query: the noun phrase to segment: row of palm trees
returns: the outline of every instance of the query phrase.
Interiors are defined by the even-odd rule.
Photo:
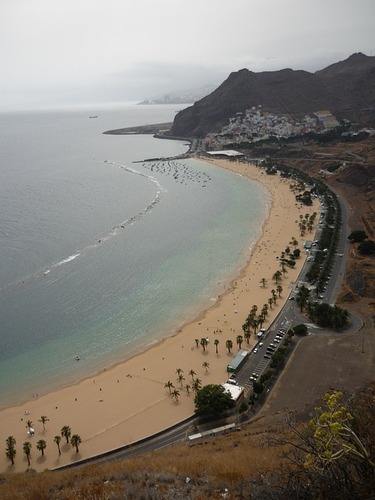
[[[58,454],[61,455],[60,443],[63,437],[66,439],[66,443],[70,444],[76,448],[76,453],[79,453],[79,446],[82,441],[81,437],[77,434],[72,435],[70,426],[63,426],[61,429],[61,435],[55,435],[54,440],[58,449]],[[16,449],[16,440],[13,436],[9,436],[6,440],[6,455],[13,465],[15,460],[17,450]],[[31,454],[32,444],[29,440],[23,443],[23,452],[27,460],[29,468],[31,461]],[[37,450],[41,452],[41,456],[43,456],[48,443],[43,439],[37,440],[36,446]],[[45,424],[49,419],[46,417],[42,417],[39,421],[43,422],[43,428],[45,431]],[[31,420],[27,420],[27,425],[29,432],[33,425]]]
[[[312,212],[314,213],[310,215],[311,214],[306,213],[304,217],[301,213],[300,217],[299,226],[301,237],[305,236],[306,231],[307,231],[311,233],[313,229],[317,215],[317,212]]]
[[[256,335],[258,328],[262,328],[270,309],[277,304],[277,299],[280,298],[283,288],[281,284],[283,277],[287,272],[286,266],[290,264],[286,256],[289,256],[291,251],[289,245],[281,255],[280,261],[281,270],[277,270],[272,276],[272,279],[276,286],[271,291],[271,295],[258,314],[258,305],[253,305],[242,327],[243,331],[243,336],[237,336],[236,341],[240,349],[243,341],[243,337],[245,338],[248,345],[251,337],[251,329]],[[296,251],[296,247],[298,246],[298,242],[293,236],[289,244],[295,247],[294,254]],[[261,278],[260,282],[261,288],[266,288],[268,282],[266,278]],[[229,353],[233,346],[232,341],[227,341],[226,346]]]
[[[258,305],[253,305],[243,325],[242,324],[243,336],[239,334],[236,338],[236,342],[239,348],[240,349],[244,340],[249,344],[251,336],[251,329],[255,335],[260,327],[262,328],[270,309],[277,304],[277,299],[280,298],[283,290],[281,283],[284,275],[287,271],[286,267],[291,264],[287,257],[291,256],[291,250],[288,245],[282,253],[279,261],[281,269],[276,271],[271,277],[276,287],[271,290],[271,295],[258,314]],[[293,256],[299,255],[298,242],[293,235],[289,244],[294,247]],[[226,340],[226,347],[230,353],[234,343],[230,340]],[[263,277],[260,281],[260,285],[262,288],[266,288],[268,282],[266,278]],[[313,221],[315,216],[311,216]]]
[[[197,349],[198,348],[200,344],[202,346],[203,352],[205,352],[207,347],[208,347],[209,341],[209,339],[202,337],[200,340],[196,338],[195,341]],[[218,350],[219,340],[216,338],[214,341],[215,348],[216,354],[218,354]]]

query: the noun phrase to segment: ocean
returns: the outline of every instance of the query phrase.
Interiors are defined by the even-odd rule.
[[[141,106],[130,103],[119,104],[23,113],[0,113],[0,407],[15,404],[58,387],[71,383],[133,355],[161,338],[172,334],[183,324],[214,303],[218,295],[245,264],[252,246],[260,234],[270,201],[264,189],[242,177],[195,159],[143,162],[147,158],[170,157],[185,152],[188,146],[182,141],[160,140],[148,135],[115,136],[102,134],[105,130],[172,121],[178,108],[174,105]]]

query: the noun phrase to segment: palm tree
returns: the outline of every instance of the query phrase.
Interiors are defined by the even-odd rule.
[[[265,319],[263,314],[260,314],[257,319],[257,320],[258,327],[259,325],[261,329],[262,327],[264,322],[264,318]]]
[[[28,442],[24,442],[23,447],[23,451],[27,459],[28,463],[28,467],[30,467],[30,463],[31,447],[32,447],[31,443],[27,441]]]
[[[61,436],[65,437],[67,444],[69,444],[69,439],[71,435],[71,428],[68,426],[63,426],[61,430]]]
[[[268,310],[269,308],[268,304],[264,304],[262,308],[262,311],[261,311],[264,317],[265,319],[268,314]]]
[[[262,287],[265,288],[267,283],[267,280],[264,278],[263,277],[260,281]]]
[[[189,394],[191,389],[191,387],[188,383],[187,385],[186,383],[185,388],[187,392],[187,394]]]
[[[181,372],[178,376],[178,379],[181,386],[182,388],[183,382],[185,379],[185,378]]]
[[[195,339],[196,346],[198,349],[199,345],[199,339]]]
[[[204,352],[205,352],[206,346],[207,348],[208,343],[206,338],[201,338],[200,343],[202,347]]]
[[[256,332],[258,325],[258,320],[254,317],[251,322],[251,326],[254,330],[254,334],[256,334]]]
[[[194,379],[194,375],[195,377],[196,373],[192,368],[189,372],[189,374],[192,378],[193,381]]]
[[[45,450],[47,445],[45,440],[41,439],[36,443],[36,447],[40,452],[41,450],[42,456],[44,456],[44,450]]]
[[[171,393],[171,389],[175,387],[174,386],[173,384],[170,380],[163,385],[165,386],[163,387],[168,388],[169,392],[170,393]]]
[[[254,317],[258,309],[258,306],[257,305],[253,305],[251,309],[250,314],[251,315]]]
[[[251,335],[250,331],[248,331],[244,333],[244,337],[246,340],[246,341],[248,345],[251,337]]]
[[[197,379],[194,380],[193,387],[194,392],[196,392],[201,389],[202,385],[202,384],[201,380],[197,378]]]
[[[178,376],[183,373],[183,370],[181,368],[177,368],[176,371],[176,373]]]
[[[277,297],[276,291],[273,289],[271,290],[273,303],[276,305]]]
[[[32,429],[33,422],[30,420],[29,419],[26,423],[26,428],[27,426],[30,432],[31,427]]]
[[[256,311],[251,310],[246,320],[245,325],[248,324],[250,324],[254,317],[255,317],[256,313]]]
[[[39,418],[39,423],[40,421],[43,425],[43,429],[45,432],[45,423],[50,420],[49,419],[47,416],[41,416],[40,420]]]
[[[233,349],[233,344],[232,340],[227,340],[226,343],[226,348],[228,349],[228,353],[230,354],[232,347]]]
[[[297,304],[299,305],[301,312],[303,312],[309,300],[310,294],[310,292],[306,286],[302,285],[299,289],[299,291],[297,297]]]
[[[250,325],[252,321],[255,317],[257,312],[258,311],[253,308],[250,312],[246,320]]]
[[[277,293],[278,293],[280,299],[281,294],[283,290],[283,288],[279,283],[276,288]]]
[[[16,442],[15,438],[13,436],[9,436],[6,440],[6,455],[9,460],[11,460],[12,464],[13,465],[14,465],[14,461],[16,454],[16,447],[15,449]]]
[[[298,242],[293,236],[292,239],[291,244],[296,248],[298,246]]]
[[[242,335],[238,335],[236,338],[236,342],[238,345],[238,346],[240,350],[243,342],[243,340],[244,340]]]
[[[176,389],[175,390],[171,392],[170,397],[175,399],[175,400],[177,403],[180,395],[180,392]]]
[[[59,455],[61,455],[60,443],[61,441],[61,436],[57,435],[54,438],[54,442],[57,444]]]
[[[242,326],[243,333],[245,338],[247,337],[247,334],[251,335],[250,334],[250,330],[252,318],[251,320],[250,317],[248,317],[245,322]]]
[[[282,277],[282,274],[279,270],[277,271],[273,274],[272,279],[274,280],[275,284],[277,284],[281,281]]]
[[[207,373],[210,366],[210,363],[206,361],[205,360],[202,364],[202,367],[205,368],[206,373]]]
[[[77,455],[79,452],[79,443],[80,445],[82,441],[80,436],[78,434],[74,434],[71,438],[71,440],[70,441],[72,446],[75,446]]]
[[[283,275],[287,273],[286,264],[286,263],[285,259],[281,259],[280,262],[281,271]]]
[[[217,354],[218,354],[218,350],[219,340],[217,339],[215,339],[214,342],[216,353]]]

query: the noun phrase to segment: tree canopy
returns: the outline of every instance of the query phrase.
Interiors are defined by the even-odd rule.
[[[309,312],[309,317],[319,325],[319,326],[333,328],[343,328],[348,325],[350,319],[348,311],[338,306],[331,306],[325,303],[317,304],[319,303],[315,303],[310,305]]]
[[[306,325],[302,323],[303,324],[296,325],[293,329],[293,333],[300,336],[304,336],[308,334],[308,329]]]
[[[221,385],[214,384],[210,384],[197,391],[194,401],[195,405],[195,413],[198,415],[204,415],[219,416],[226,410],[233,406],[233,402],[230,395]]]
[[[349,240],[353,242],[360,242],[364,241],[367,237],[365,231],[361,230],[353,230],[348,237]]]
[[[370,255],[375,254],[375,242],[372,240],[368,240],[361,242],[358,246],[358,250],[361,254],[366,255]]]

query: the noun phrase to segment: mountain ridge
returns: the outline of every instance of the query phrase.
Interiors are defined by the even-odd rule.
[[[218,132],[237,112],[241,112],[252,106],[262,105],[263,110],[277,114],[302,115],[323,109],[329,109],[339,118],[345,118],[367,124],[375,124],[375,115],[372,108],[375,108],[375,56],[367,56],[361,53],[355,53],[345,60],[340,61],[314,73],[303,70],[284,69],[257,73],[245,68],[232,72],[224,82],[213,92],[177,114],[171,130],[172,135],[184,137],[203,137],[210,132]]]

